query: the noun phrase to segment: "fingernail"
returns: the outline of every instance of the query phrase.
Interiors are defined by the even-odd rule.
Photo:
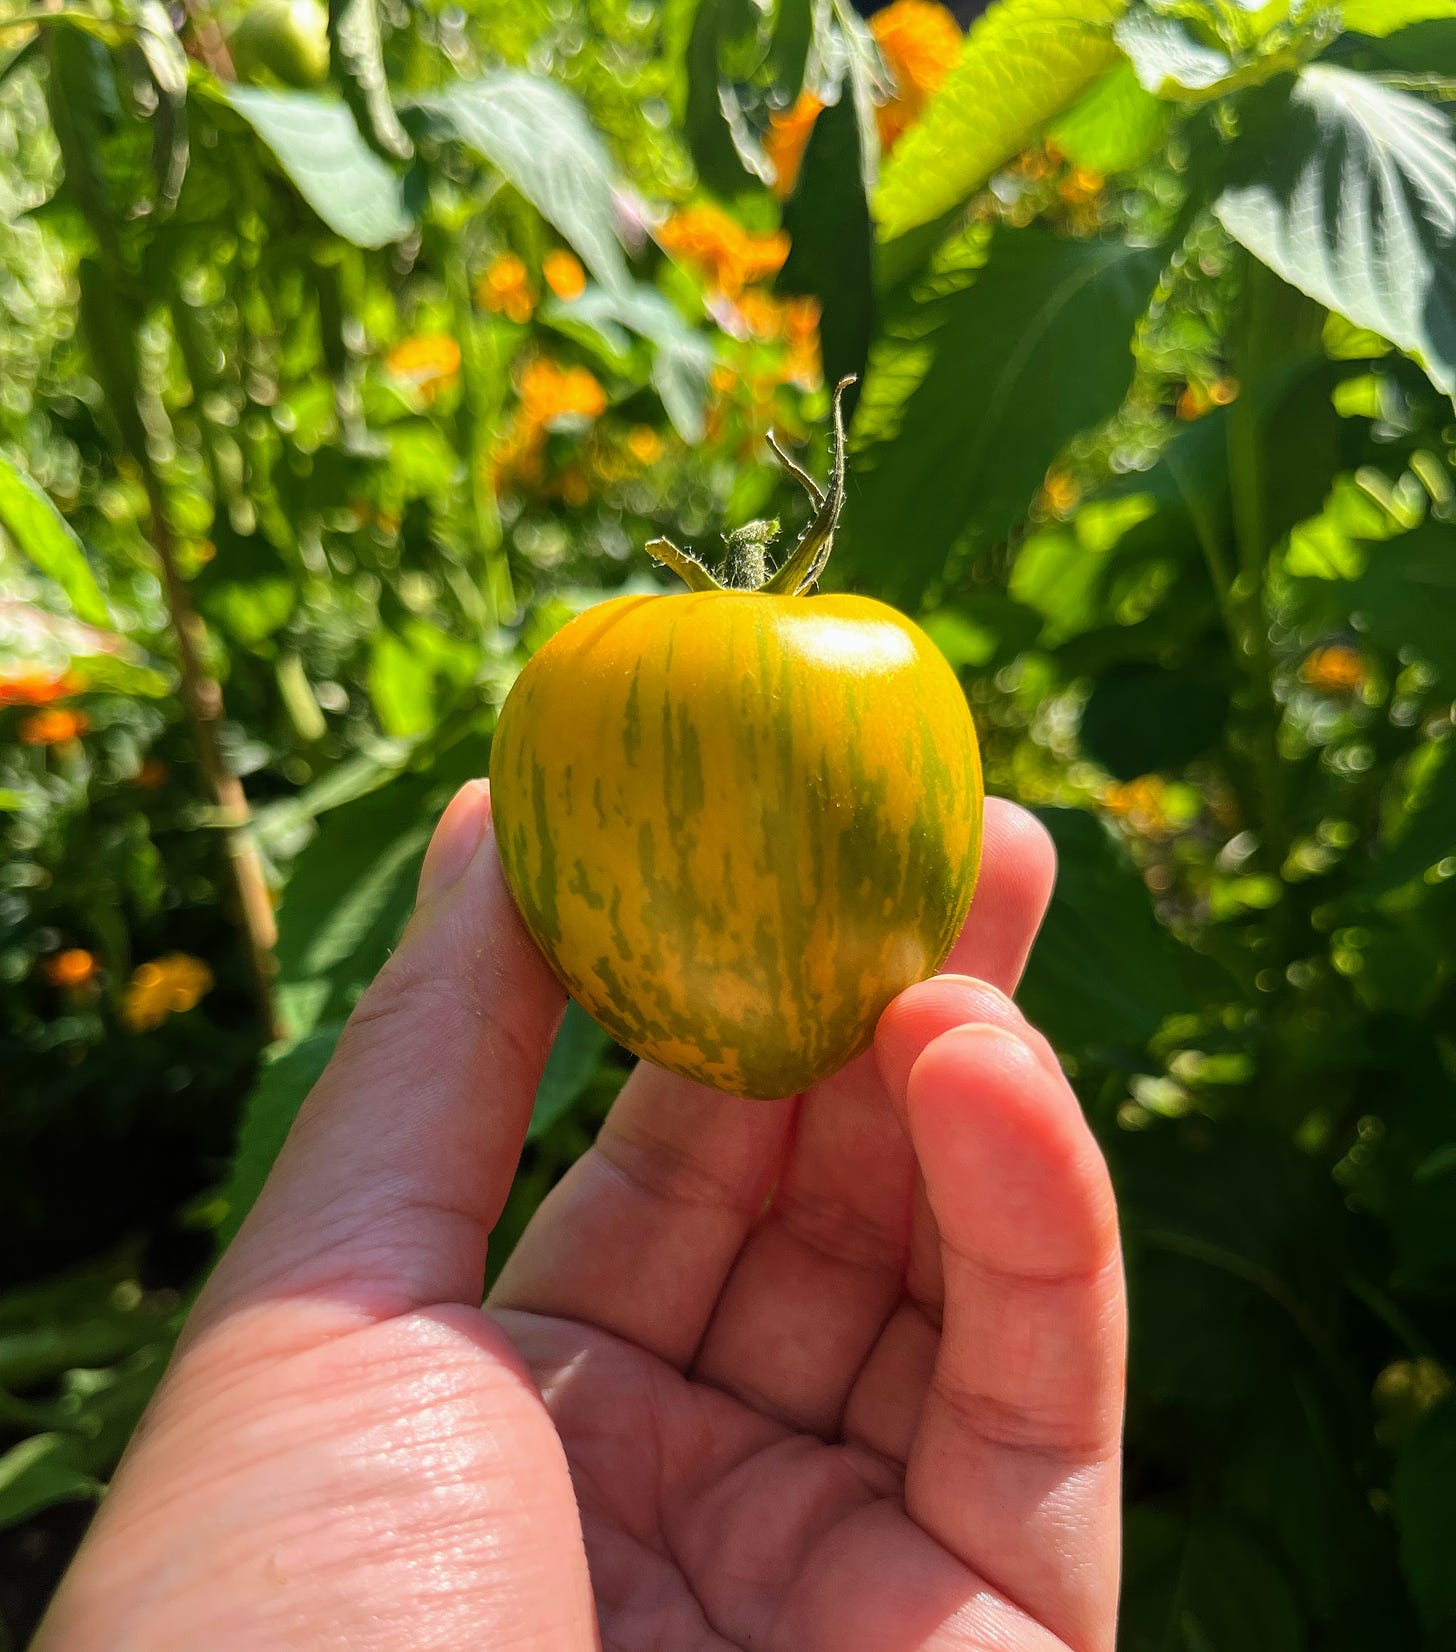
[[[488,781],[473,780],[465,783],[456,793],[440,818],[427,849],[420,875],[418,897],[421,904],[438,896],[463,876],[482,841],[490,818]]]

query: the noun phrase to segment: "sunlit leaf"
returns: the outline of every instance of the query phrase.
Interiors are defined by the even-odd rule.
[[[107,606],[80,541],[41,489],[0,453],[0,523],[19,551],[64,592],[78,616],[90,623],[103,626],[110,624]]]
[[[1109,175],[1128,170],[1150,158],[1162,146],[1172,114],[1169,105],[1143,89],[1131,65],[1119,65],[1102,78],[1048,130],[1048,138],[1074,165]]]
[[[232,86],[225,93],[227,103],[249,123],[302,196],[329,228],[346,240],[361,247],[379,247],[402,238],[412,226],[399,177],[365,142],[347,105],[307,92]]]
[[[890,237],[933,219],[974,192],[1119,59],[1111,28],[1125,8],[1125,0],[996,0],[968,34],[960,61],[932,100],[923,118],[902,138],[884,166],[874,204],[882,235]]]
[[[1342,23],[1347,31],[1378,37],[1386,36],[1411,25],[1437,20],[1456,19],[1456,0],[1345,0],[1342,9]]]
[[[385,74],[380,29],[376,0],[329,0],[330,77],[337,83],[368,142],[388,158],[409,159],[413,147],[395,112]]]
[[[1181,91],[1203,91],[1231,75],[1234,65],[1226,53],[1201,41],[1186,20],[1178,17],[1156,15],[1147,11],[1135,11],[1120,19],[1114,27],[1114,38],[1131,63],[1141,87],[1159,97],[1174,97]]]
[[[627,271],[617,235],[613,207],[616,176],[608,153],[578,100],[563,87],[528,74],[505,70],[418,98],[412,103],[436,134],[447,136],[478,153],[508,179],[574,248],[601,284],[618,290],[627,284]]]
[[[1028,509],[1048,467],[1068,440],[1115,411],[1131,379],[1131,333],[1150,296],[1159,264],[1154,255],[1115,244],[1061,240],[1036,229],[987,237],[978,231],[951,244],[881,326],[855,422],[853,475],[837,558],[841,570],[905,600],[939,576],[957,546],[972,552],[1002,539]]]
[[[1456,129],[1448,112],[1352,70],[1314,63],[1285,88],[1272,88],[1259,98],[1231,159],[1232,176],[1213,208],[1226,229],[1288,282],[1348,318],[1418,355],[1439,388],[1456,394]]]

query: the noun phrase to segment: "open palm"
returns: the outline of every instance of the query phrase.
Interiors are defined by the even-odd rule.
[[[467,788],[449,809],[426,862],[419,912],[303,1112],[258,1206],[201,1299],[164,1385],[36,1645],[48,1652],[101,1648],[571,1648],[888,1652],[1111,1647],[1117,1579],[1123,1302],[1114,1210],[1102,1162],[1052,1055],[1008,1000],[1051,888],[1051,849],[1028,816],[992,803],[981,889],[947,975],[904,993],[883,1019],[874,1051],[800,1099],[739,1103],[642,1065],[625,1087],[596,1144],[546,1201],[480,1313],[486,1239],[506,1194],[561,997],[509,908],[490,841],[484,788]]]

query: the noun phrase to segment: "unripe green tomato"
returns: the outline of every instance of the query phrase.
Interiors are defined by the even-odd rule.
[[[316,88],[326,80],[329,68],[327,11],[317,0],[255,0],[232,30],[227,40],[238,80],[246,84],[280,84],[298,89]]]

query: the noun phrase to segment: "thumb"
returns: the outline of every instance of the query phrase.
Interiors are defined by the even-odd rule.
[[[423,865],[417,906],[398,948],[355,1008],[331,1061],[302,1108],[260,1197],[208,1286],[195,1318],[206,1318],[243,1298],[329,1294],[378,1318],[427,1303],[481,1301],[488,1236],[504,1205],[522,1147],[540,1075],[564,1006],[564,994],[526,933],[504,883],[491,824],[488,784],[473,780],[456,794],[436,828]]]

